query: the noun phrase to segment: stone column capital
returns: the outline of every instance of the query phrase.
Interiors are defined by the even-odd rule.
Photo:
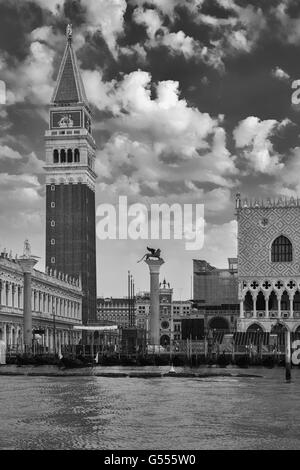
[[[35,266],[38,261],[38,258],[36,257],[23,257],[25,256],[18,258],[18,261],[22,269],[24,274],[31,274],[34,266]]]
[[[164,263],[164,260],[160,258],[161,259],[151,259],[145,260],[145,263],[149,266],[150,274],[159,274],[160,268]]]

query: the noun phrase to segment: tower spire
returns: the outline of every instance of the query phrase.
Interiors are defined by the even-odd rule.
[[[74,53],[72,41],[73,33],[72,24],[68,24],[66,28],[66,35],[67,41],[64,53],[59,70],[55,89],[52,98],[51,103],[57,105],[64,106],[68,106],[71,104],[82,103],[89,107],[84,88],[75,52]]]

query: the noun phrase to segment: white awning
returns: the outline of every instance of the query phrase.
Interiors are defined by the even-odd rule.
[[[75,330],[94,331],[105,331],[118,330],[118,325],[112,325],[102,326],[98,325],[92,326],[78,325],[74,325],[73,328]]]

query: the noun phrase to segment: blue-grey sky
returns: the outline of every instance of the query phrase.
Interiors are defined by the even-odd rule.
[[[184,241],[97,241],[98,295],[126,295],[127,269],[135,274],[137,289],[147,289],[149,280],[146,266],[135,262],[142,256],[146,245],[161,246],[165,262],[161,272],[174,288],[176,298],[189,298],[193,258],[202,258],[219,267],[226,267],[227,257],[236,256],[236,224],[234,212],[235,193],[239,191],[249,197],[300,196],[299,110],[291,104],[292,82],[300,77],[300,6],[297,0],[244,1],[239,0],[0,0],[0,78],[7,84],[7,102],[0,107],[0,245],[16,253],[22,251],[24,238],[29,237],[34,252],[41,257],[40,268],[44,265],[45,239],[45,190],[43,169],[44,155],[44,133],[48,123],[48,107],[65,44],[65,29],[68,22],[72,22],[74,42],[87,94],[94,112],[94,136],[98,145],[96,202],[117,204],[119,195],[127,195],[130,203],[203,203],[205,207],[205,243],[200,251],[186,251]]]

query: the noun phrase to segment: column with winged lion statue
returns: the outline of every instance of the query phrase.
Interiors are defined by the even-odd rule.
[[[159,302],[159,274],[161,265],[164,264],[164,260],[161,257],[161,250],[147,247],[148,252],[138,261],[139,264],[143,259],[148,266],[150,274],[150,336],[150,345],[153,346],[153,350],[155,351],[155,347],[160,345],[160,326],[159,317],[160,313]]]

